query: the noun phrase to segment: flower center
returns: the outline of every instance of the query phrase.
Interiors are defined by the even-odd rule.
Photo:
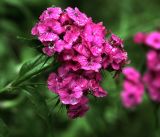
[[[51,50],[52,49],[54,48],[54,44],[53,43],[49,43],[48,46]]]
[[[51,13],[52,15],[52,11],[48,11],[49,16]]]
[[[78,13],[75,12],[74,14],[77,18],[78,17]]]
[[[160,39],[157,38],[153,41],[156,43],[160,43]]]
[[[129,93],[128,98],[133,99],[134,99],[134,94],[130,94]]]
[[[52,33],[53,31],[54,30],[50,27],[48,27],[46,31],[49,33]]]

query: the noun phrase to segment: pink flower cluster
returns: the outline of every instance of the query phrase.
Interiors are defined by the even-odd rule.
[[[100,71],[103,69],[109,69],[117,71],[121,70],[125,63],[127,59],[127,54],[123,48],[123,41],[118,37],[114,34],[111,34],[110,38],[106,39],[106,30],[102,23],[94,23],[91,18],[92,17],[87,17],[84,13],[80,12],[78,8],[72,9],[74,8],[69,7],[64,10],[58,7],[51,7],[44,11],[40,17],[38,23],[33,27],[32,31],[32,35],[37,36],[44,46],[43,49],[44,54],[51,56],[56,55],[58,60],[61,64],[56,73],[50,73],[48,80],[48,88],[55,93],[59,95],[60,101],[66,106],[69,118],[75,118],[79,116],[83,116],[89,108],[87,104],[88,102],[87,96],[89,93],[97,97],[103,97],[107,95],[100,85],[101,79],[101,75]]]
[[[123,105],[127,108],[132,108],[138,105],[142,102],[144,92],[144,88],[143,83],[141,79],[141,75],[140,74],[135,68],[131,67],[126,67],[123,69],[123,73],[125,77],[125,80],[123,84],[123,91],[121,93],[121,97]]]
[[[137,44],[144,44],[150,47],[151,48],[155,49],[156,50],[160,50],[160,32],[156,31],[150,33],[146,34],[148,33],[138,32],[134,37],[134,42]]]
[[[138,43],[142,43],[150,47],[148,52],[147,55],[147,60],[146,62],[147,66],[147,70],[145,74],[144,75],[143,79],[146,86],[148,90],[149,95],[152,100],[158,102],[160,102],[160,32],[156,31],[155,31],[148,34],[142,33],[137,33],[134,38],[135,42]]]
[[[156,50],[150,50],[147,54],[147,70],[145,74],[144,75],[144,81],[148,90],[149,95],[152,100],[158,102],[160,102],[160,51]]]
[[[144,77],[144,81],[148,90],[149,95],[152,100],[156,102],[159,102],[160,104],[160,72],[149,71],[149,70],[145,73]]]

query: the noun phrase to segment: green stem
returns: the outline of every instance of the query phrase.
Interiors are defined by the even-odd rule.
[[[13,81],[11,85],[13,87],[19,86],[20,85],[27,80],[31,79],[33,77],[43,71],[47,69],[48,67],[49,69],[50,64],[41,69],[37,71],[31,73],[27,73],[29,74],[23,76],[21,79]]]
[[[11,84],[8,84],[8,85],[0,90],[0,93],[4,93],[3,92],[11,90]]]
[[[154,102],[154,106],[155,120],[155,129],[156,129],[155,133],[156,135],[154,136],[158,137],[159,135],[160,125],[160,121],[159,116],[160,118],[159,113],[159,106],[160,108],[159,104],[155,104]]]
[[[49,68],[51,64],[52,63],[50,63],[46,65],[42,68],[34,71],[35,72],[30,72],[26,73],[23,77],[19,78],[19,77],[14,80],[9,84],[5,87],[0,90],[0,94],[1,93],[8,91],[11,91],[17,87],[20,86],[22,86],[23,83],[28,80],[32,78],[40,73],[45,70]],[[54,68],[54,70],[57,69],[57,68],[59,65],[57,62],[54,66],[53,70]]]
[[[0,93],[7,92],[5,91],[10,91],[14,89],[18,86],[22,84],[24,83],[22,82],[26,82],[25,81],[30,79],[41,72],[47,69],[47,67],[48,69],[50,65],[51,64],[47,65],[41,69],[31,73],[28,73],[22,77],[23,78],[16,80],[18,79],[16,79],[5,87],[0,90]]]
[[[0,101],[0,108],[3,109],[9,109],[14,107],[21,103],[24,99],[25,95],[24,97],[24,94],[21,94],[20,96],[13,100],[10,100]]]

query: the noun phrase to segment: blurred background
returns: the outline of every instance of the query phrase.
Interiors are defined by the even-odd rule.
[[[104,79],[102,85],[109,93],[108,97],[97,100],[91,97],[90,105],[90,109],[84,117],[73,120],[69,120],[67,117],[65,108],[56,105],[56,99],[54,99],[54,95],[48,91],[47,87],[45,86],[45,82],[48,76],[48,71],[31,80],[30,83],[35,82],[44,84],[40,85],[33,89],[36,94],[32,95],[23,92],[18,88],[15,93],[11,92],[11,93],[0,94],[0,137],[58,137],[56,136],[63,137],[110,137],[155,137],[155,133],[160,136],[159,127],[157,127],[157,121],[154,106],[147,97],[144,97],[143,103],[134,110],[128,110],[123,107],[120,100],[119,94],[121,90],[121,86],[116,84],[111,74],[106,72],[104,75]],[[22,64],[26,61],[35,57],[39,52],[34,47],[37,43],[28,39],[32,38],[30,33],[33,26],[37,21],[39,16],[43,10],[53,5],[65,8],[68,6],[77,7],[88,15],[92,17],[95,22],[99,22],[102,21],[107,28],[125,40],[125,49],[127,50],[132,67],[134,66],[143,73],[144,70],[143,65],[145,61],[145,51],[140,46],[133,44],[133,35],[139,31],[147,32],[152,31],[160,27],[160,0],[81,0],[0,0],[0,79],[0,89],[4,87],[9,82],[15,78]],[[51,114],[50,118],[46,117],[48,110]],[[118,83],[122,82],[121,76]],[[160,117],[160,112],[158,116]]]

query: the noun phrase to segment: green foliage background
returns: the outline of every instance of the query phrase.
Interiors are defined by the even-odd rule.
[[[90,98],[90,109],[85,117],[72,120],[67,119],[65,108],[61,105],[57,105],[55,95],[49,92],[45,82],[50,71],[55,70],[54,66],[41,73],[36,73],[33,78],[25,82],[25,86],[21,85],[15,89],[11,89],[5,93],[0,93],[0,137],[64,137],[136,137],[160,137],[160,128],[158,119],[160,119],[160,110],[157,109],[157,105],[150,101],[146,95],[145,95],[143,103],[134,110],[127,110],[122,107],[119,95],[121,89],[122,77],[116,82],[112,77],[113,75],[107,72],[103,72],[104,79],[102,85],[108,91],[109,95],[108,97],[101,99]],[[43,62],[47,59],[43,57],[39,59],[42,61],[34,64],[36,55],[39,55],[39,51],[35,48],[38,43],[37,42],[24,39],[21,37],[31,38],[30,32],[32,27],[37,20],[42,11],[51,5],[60,6],[64,8],[68,6],[77,7],[90,16],[97,22],[103,21],[104,25],[122,38],[125,42],[125,47],[128,52],[129,58],[131,61],[131,65],[134,66],[143,73],[145,68],[142,66],[145,62],[145,51],[139,46],[133,44],[132,37],[138,31],[144,31],[146,32],[154,30],[160,27],[160,0],[77,0],[0,0],[0,81],[0,89],[2,89],[6,84],[13,80],[16,82],[17,78],[19,78],[18,73],[23,63],[27,61],[27,68],[23,67],[20,77],[22,81],[26,74],[26,73],[33,74],[34,72],[41,71],[41,66],[47,67],[50,63],[45,66],[43,66]],[[35,66],[35,70],[31,69]]]

